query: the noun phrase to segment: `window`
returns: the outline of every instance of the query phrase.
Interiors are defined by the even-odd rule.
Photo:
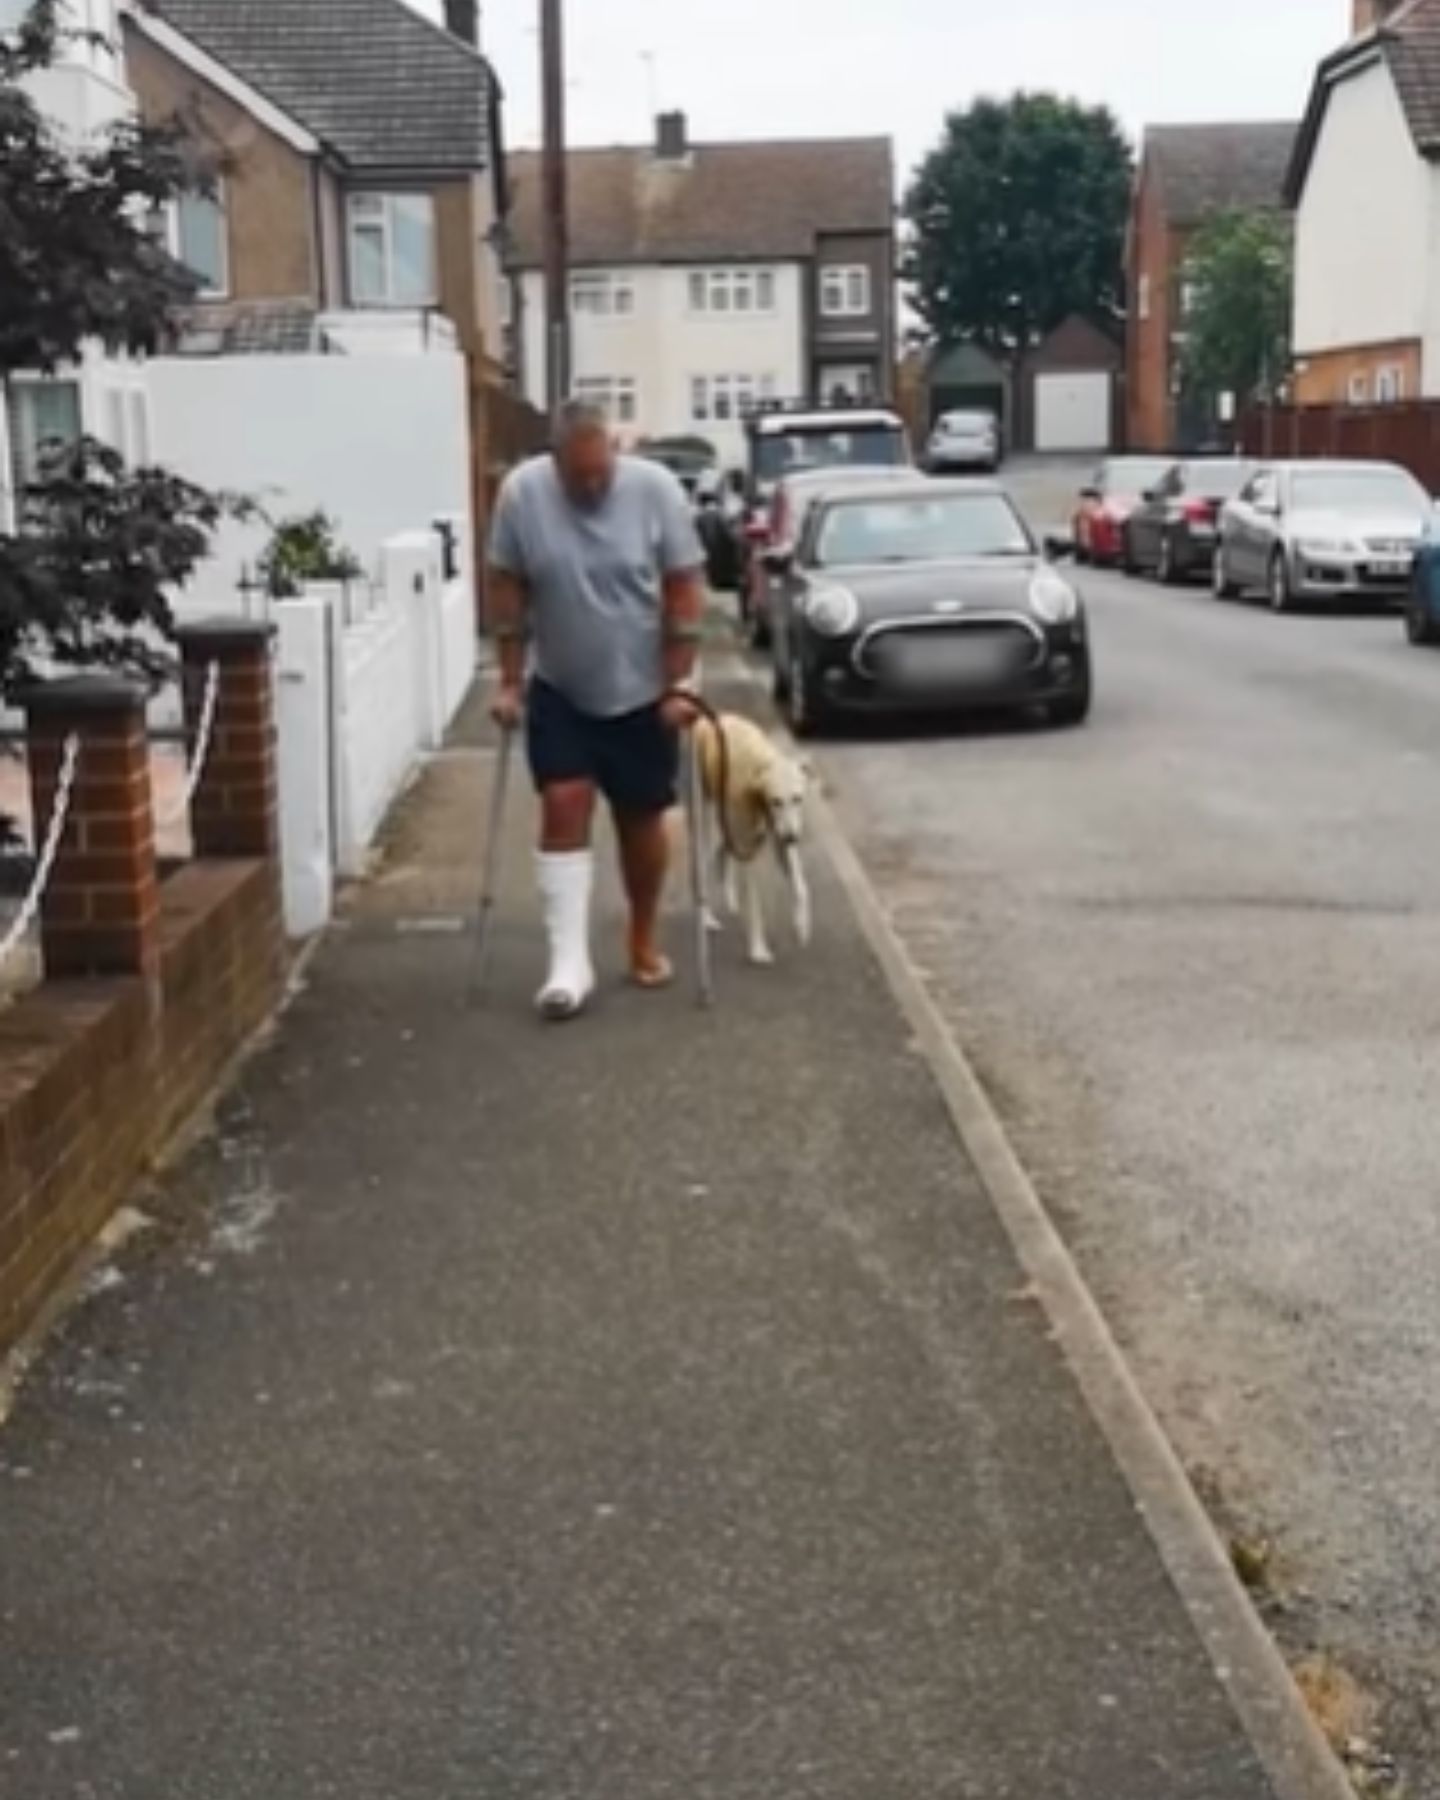
[[[871,311],[871,285],[870,270],[863,266],[835,266],[822,268],[820,282],[820,311],[826,317],[862,316]]]
[[[827,402],[861,402],[873,400],[875,392],[874,370],[867,364],[825,366],[820,373],[820,389],[822,398]]]
[[[572,276],[570,289],[571,307],[574,314],[605,318],[632,315],[635,310],[635,290],[633,278],[629,273],[594,272]]]
[[[1369,401],[1369,380],[1367,372],[1359,371],[1351,374],[1349,378],[1347,394],[1348,403],[1353,406],[1364,406]]]
[[[578,378],[574,385],[575,397],[602,409],[612,424],[635,424],[638,411],[637,383],[632,377],[594,376]]]
[[[191,193],[182,195],[167,208],[164,217],[164,234],[170,253],[199,280],[201,298],[220,298],[229,292],[228,244],[228,221],[225,187],[221,181],[213,194]]]
[[[912,498],[838,502],[825,508],[812,553],[816,567],[943,561],[959,557],[1029,558],[1034,552],[1034,541],[1006,496],[983,492],[940,499]]]
[[[1272,473],[1261,473],[1250,485],[1248,489],[1242,491],[1241,500],[1257,510],[1269,513],[1277,512],[1279,504],[1279,487],[1277,477]]]
[[[1142,274],[1138,277],[1136,307],[1138,316],[1141,321],[1147,321],[1151,315],[1151,277],[1147,274]]]
[[[418,307],[432,305],[437,299],[434,208],[432,196],[424,194],[353,194],[349,201],[349,254],[351,299],[359,307]]]
[[[765,268],[730,268],[693,271],[688,278],[689,309],[692,313],[718,315],[760,315],[774,313],[776,301],[775,271]]]
[[[13,484],[17,493],[37,479],[45,451],[75,443],[82,435],[81,396],[78,381],[59,379],[21,379],[12,385],[11,444]]]
[[[1399,365],[1387,365],[1377,371],[1375,387],[1375,400],[1381,404],[1394,404],[1404,399],[1404,369]]]
[[[692,418],[697,422],[730,422],[741,417],[759,401],[774,398],[776,385],[774,375],[721,374],[691,378]]]

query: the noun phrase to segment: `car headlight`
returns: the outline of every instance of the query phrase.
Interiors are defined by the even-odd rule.
[[[1060,576],[1050,571],[1042,571],[1035,576],[1030,586],[1029,599],[1032,610],[1046,623],[1056,625],[1069,622],[1075,618],[1079,610],[1079,600],[1074,588]]]
[[[806,622],[821,635],[836,637],[842,636],[854,630],[859,620],[860,608],[855,595],[843,587],[833,585],[814,588],[809,595],[803,609]]]
[[[1297,546],[1302,555],[1320,557],[1330,555],[1353,555],[1358,553],[1358,548],[1352,541],[1341,539],[1306,538],[1299,541]]]

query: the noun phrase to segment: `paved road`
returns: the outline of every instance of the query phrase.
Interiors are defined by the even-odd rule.
[[[1226,1514],[1275,1535],[1291,1645],[1332,1647],[1363,1679],[1399,1696],[1389,1726],[1416,1754],[1411,1793],[1440,1796],[1440,1412],[1440,1128],[1434,1048],[1440,1005],[1440,658],[1409,649],[1395,619],[1291,618],[1088,573],[1100,683],[1097,716],[1083,734],[1016,730],[840,743],[823,757],[845,818],[908,941],[933,980],[1178,1445]],[[1065,470],[1017,478],[1038,522],[1055,519]]]

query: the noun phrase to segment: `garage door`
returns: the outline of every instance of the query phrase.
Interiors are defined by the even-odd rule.
[[[1110,446],[1112,407],[1112,378],[1107,372],[1039,374],[1036,381],[1036,413],[1035,446],[1038,451],[1102,450]]]

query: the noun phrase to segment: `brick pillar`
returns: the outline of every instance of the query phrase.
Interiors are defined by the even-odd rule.
[[[264,858],[279,861],[278,789],[273,700],[272,643],[275,631],[270,624],[231,620],[210,620],[183,627],[176,633],[182,651],[185,718],[191,757],[195,755],[211,664],[219,665],[219,692],[211,741],[191,807],[192,841],[196,858]]]
[[[81,743],[66,827],[40,912],[44,964],[47,977],[146,974],[158,961],[158,896],[144,687],[119,677],[96,673],[37,686],[24,696],[37,855],[52,816],[67,738],[73,733]]]

